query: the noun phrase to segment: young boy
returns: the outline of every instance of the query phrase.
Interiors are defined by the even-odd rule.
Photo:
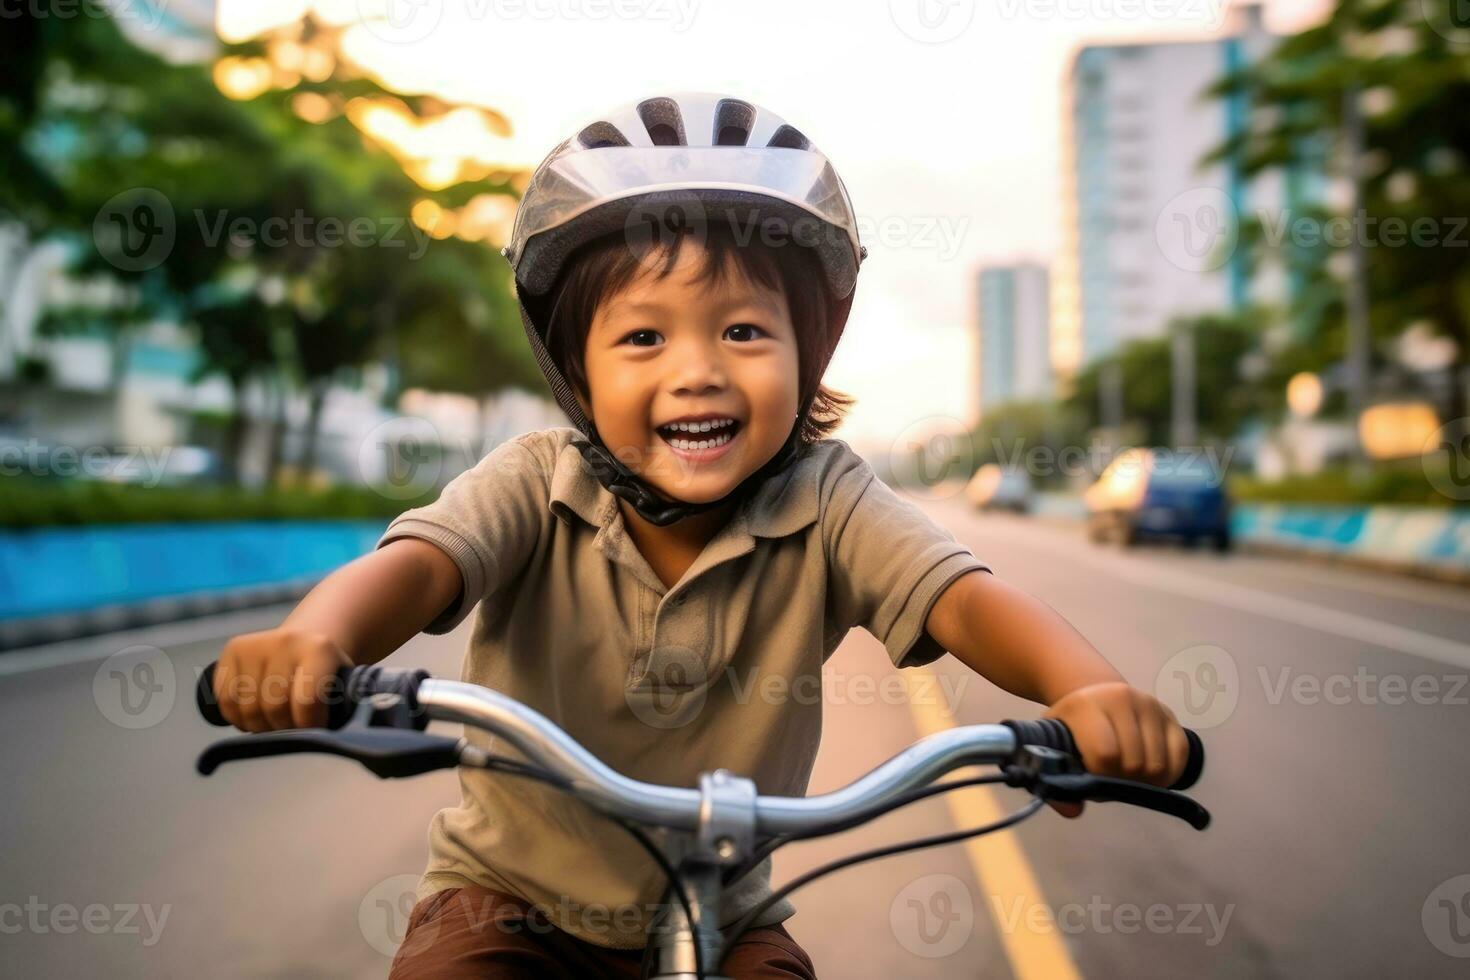
[[[503,444],[450,484],[435,503],[397,517],[374,552],[324,579],[277,629],[235,638],[225,648],[215,680],[225,717],[248,731],[321,724],[315,691],[341,664],[378,662],[421,630],[445,633],[478,607],[463,675],[540,710],[617,771],[647,782],[693,786],[700,772],[723,767],[754,780],[763,794],[804,795],[821,732],[820,684],[821,666],[853,625],[870,630],[900,667],[929,663],[947,651],[1006,690],[1042,703],[1070,726],[1088,768],[1166,785],[1184,769],[1186,740],[1167,707],[1126,685],[1100,654],[1045,605],[1002,583],[953,536],[887,487],[843,441],[824,438],[838,423],[846,400],[819,384],[843,326],[862,254],[846,192],[823,156],[781,119],[738,100],[686,96],[649,100],[588,126],[543,161],[523,199],[509,249],[529,339],[573,427],[534,432]],[[430,861],[393,977],[637,975],[646,926],[666,887],[659,870],[619,827],[553,789],[511,775],[462,770],[462,804],[438,813],[430,829]],[[772,907],[725,960],[729,976],[814,977],[813,964],[780,923],[796,911],[786,900]],[[719,924],[730,925],[769,894],[769,859],[727,893]]]

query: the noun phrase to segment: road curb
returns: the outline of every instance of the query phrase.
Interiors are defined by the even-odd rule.
[[[79,611],[0,621],[0,652],[141,627],[205,617],[225,612],[276,604],[301,598],[325,576],[314,576],[285,582],[156,598],[132,604],[103,606]]]

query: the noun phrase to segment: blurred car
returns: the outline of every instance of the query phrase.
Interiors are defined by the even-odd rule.
[[[1032,487],[1029,476],[1023,471],[1004,468],[997,464],[987,464],[979,468],[966,487],[966,495],[972,505],[981,510],[1007,510],[1019,514],[1027,513],[1031,509]]]
[[[1231,549],[1230,504],[1223,486],[1223,474],[1209,462],[1193,454],[1185,455],[1140,448],[1127,450],[1114,459],[1085,494],[1089,537],[1096,543],[1114,542],[1126,547],[1147,538],[1169,537],[1182,540],[1187,546],[1206,538],[1218,552]]]

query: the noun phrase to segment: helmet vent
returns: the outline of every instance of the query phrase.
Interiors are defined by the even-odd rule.
[[[721,99],[716,108],[713,134],[715,145],[728,146],[746,146],[755,118],[755,109],[748,103],[733,99]]]
[[[672,98],[661,97],[646,100],[638,105],[637,112],[644,125],[653,144],[661,146],[687,145],[682,116],[677,102]]]
[[[604,121],[599,121],[589,125],[580,132],[577,139],[585,149],[594,149],[606,147],[628,146],[629,142],[623,134],[611,123]]]
[[[802,150],[811,149],[811,142],[799,131],[788,124],[782,124],[767,143],[768,147],[788,148]]]

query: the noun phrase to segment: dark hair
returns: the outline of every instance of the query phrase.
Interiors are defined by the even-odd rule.
[[[709,286],[725,283],[733,264],[752,282],[785,295],[795,332],[798,352],[798,406],[812,402],[799,427],[799,441],[805,445],[821,440],[837,428],[854,398],[821,385],[821,373],[835,346],[830,310],[833,304],[815,256],[809,248],[788,241],[771,244],[753,235],[748,244],[739,244],[727,223],[712,221],[697,227],[706,251],[699,276]],[[548,352],[570,384],[590,401],[584,363],[586,340],[599,303],[627,287],[643,269],[649,246],[631,244],[621,232],[592,241],[569,256],[552,289],[544,298],[526,297],[536,323],[543,325]],[[663,280],[675,266],[684,243],[696,226],[682,226],[677,237],[662,249],[663,263],[656,276]]]

